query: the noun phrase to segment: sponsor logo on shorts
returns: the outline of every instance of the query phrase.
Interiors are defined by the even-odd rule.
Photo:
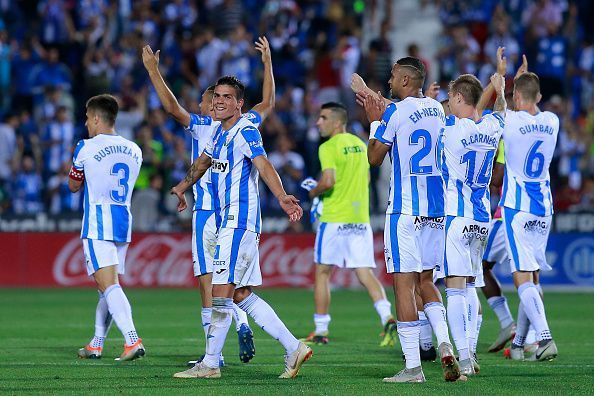
[[[343,235],[360,235],[364,234],[367,230],[367,224],[342,224],[338,227],[337,232]]]
[[[476,239],[482,241],[486,241],[488,234],[488,227],[484,226],[481,226],[477,224],[471,224],[465,226],[462,232],[463,234],[463,239]]]
[[[416,216],[413,223],[416,231],[421,230],[426,227],[433,229],[440,230],[444,230],[444,217],[440,217],[434,218],[435,217]]]
[[[226,260],[213,260],[213,266],[225,266],[226,262]]]
[[[226,271],[226,268],[222,268],[220,269],[214,272],[216,272],[216,274],[220,274],[225,271]]]
[[[548,224],[546,221],[540,220],[530,220],[525,223],[523,227],[525,232],[528,233],[538,233],[542,235],[546,235],[548,228]]]

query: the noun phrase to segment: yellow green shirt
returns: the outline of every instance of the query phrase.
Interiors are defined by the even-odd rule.
[[[500,139],[498,148],[496,162],[501,164],[505,164],[504,149],[504,143],[502,139]]]
[[[364,142],[355,135],[348,133],[339,133],[328,140],[319,147],[319,157],[322,171],[333,168],[336,172],[336,180],[333,188],[322,195],[323,207],[320,221],[330,223],[369,223],[369,165],[366,152],[367,148]]]

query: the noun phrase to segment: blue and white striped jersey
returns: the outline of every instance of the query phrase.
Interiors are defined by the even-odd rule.
[[[84,171],[84,192],[83,205],[84,211],[81,238],[122,242],[131,242],[132,216],[130,211],[131,195],[142,164],[142,153],[137,144],[117,135],[100,134],[92,138],[79,141],[75,149],[73,159],[73,168]]]
[[[192,150],[191,157],[193,162],[201,155],[208,143],[212,138],[214,133],[220,125],[220,121],[215,121],[209,116],[204,116],[190,113],[190,123],[185,129],[192,137]],[[198,182],[193,185],[194,203],[194,210],[214,210],[213,194],[210,173],[210,169]],[[260,114],[253,110],[241,115],[252,122],[258,128],[262,121]]]
[[[380,125],[375,132],[372,131],[372,137],[391,147],[390,156],[392,164],[391,180],[387,214],[395,214],[399,213],[418,216],[433,217],[439,217],[444,216],[444,185],[438,160],[437,149],[438,139],[445,122],[445,116],[442,105],[434,99],[427,97],[420,98],[408,97],[396,104],[392,103],[385,110]]]
[[[547,111],[532,115],[524,111],[513,111],[507,110],[505,126],[503,133],[503,139],[505,143],[505,172],[502,197],[499,205],[540,216],[553,215],[553,203],[550,184],[549,168],[555,148],[559,129],[559,118],[554,114]]]
[[[246,118],[242,117],[228,130],[223,130],[220,124],[204,152],[212,158],[211,177],[217,228],[231,228],[244,229],[255,232],[260,234],[261,224],[260,204],[258,186],[259,173],[251,161],[258,156],[262,155],[266,156],[259,130]]]
[[[447,118],[440,144],[443,145],[442,173],[446,186],[446,214],[451,216],[466,217],[482,222],[490,222],[490,203],[489,184],[491,179],[494,159],[499,142],[504,126],[504,121],[498,113],[492,113],[486,115],[477,122],[467,118],[460,119],[452,115]]]

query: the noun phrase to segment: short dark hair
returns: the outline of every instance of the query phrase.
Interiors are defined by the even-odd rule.
[[[423,63],[420,59],[415,57],[407,56],[400,59],[396,61],[396,64],[407,67],[416,74],[416,78],[421,80],[421,86],[424,81],[426,74],[425,67]]]
[[[325,102],[321,107],[322,110],[327,109],[331,111],[336,114],[336,115],[343,124],[346,124],[348,120],[347,112],[347,108],[341,103],[337,102]]]
[[[86,104],[86,109],[92,112],[101,118],[107,125],[112,126],[114,125],[119,110],[119,106],[117,101],[115,97],[111,95],[107,94],[103,94],[94,96],[89,99]]]
[[[540,94],[540,84],[539,77],[534,73],[530,72],[526,72],[515,78],[514,83],[514,89],[522,93],[523,98],[527,100],[536,102],[539,94]]]
[[[237,77],[233,76],[223,76],[217,80],[215,86],[226,85],[230,86],[234,88],[236,92],[236,96],[237,100],[243,99],[245,90],[245,86]]]
[[[463,74],[455,80],[450,83],[449,88],[451,92],[455,94],[459,92],[462,96],[466,104],[476,107],[478,103],[483,92],[483,88],[478,78],[473,75],[469,74]]]

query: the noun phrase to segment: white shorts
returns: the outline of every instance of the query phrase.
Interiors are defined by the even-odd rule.
[[[386,220],[384,232],[384,249],[387,273],[400,273],[421,272],[427,270],[432,270],[436,267],[441,266],[443,259],[445,232],[445,217],[431,218],[402,214],[391,214],[386,216]]]
[[[193,212],[192,229],[192,255],[194,276],[199,276],[213,272],[213,258],[216,244],[217,232],[214,211],[198,210]]]
[[[487,222],[480,222],[470,218],[451,216],[447,216],[446,225],[446,237],[443,267],[438,273],[438,277],[458,276],[469,277],[478,277],[479,283],[483,283],[482,278],[482,259],[485,245],[487,241],[489,225]]]
[[[538,271],[536,270],[548,271],[552,269],[550,265],[546,262],[546,247],[552,222],[552,216],[539,216],[505,207],[503,209],[503,220],[505,228],[505,234],[506,246],[510,261],[511,272],[520,271]]]
[[[505,233],[502,219],[493,219],[491,222],[488,239],[483,256],[483,260],[492,263],[502,263],[508,260],[505,239]]]
[[[98,269],[114,265],[118,265],[118,273],[123,275],[125,272],[125,262],[126,254],[130,243],[124,242],[123,243],[103,240],[82,239],[83,245],[83,249],[87,268],[87,272],[89,276],[93,275]]]
[[[361,267],[375,268],[375,263],[373,245],[373,236],[370,224],[327,223],[320,223],[317,232],[314,249],[314,260],[317,264],[334,265],[343,268],[363,268]]]
[[[236,288],[247,286],[260,286],[262,283],[262,277],[259,264],[259,256],[258,249],[260,234],[243,229],[221,228],[218,233],[213,262],[213,273],[212,284],[235,284]]]

